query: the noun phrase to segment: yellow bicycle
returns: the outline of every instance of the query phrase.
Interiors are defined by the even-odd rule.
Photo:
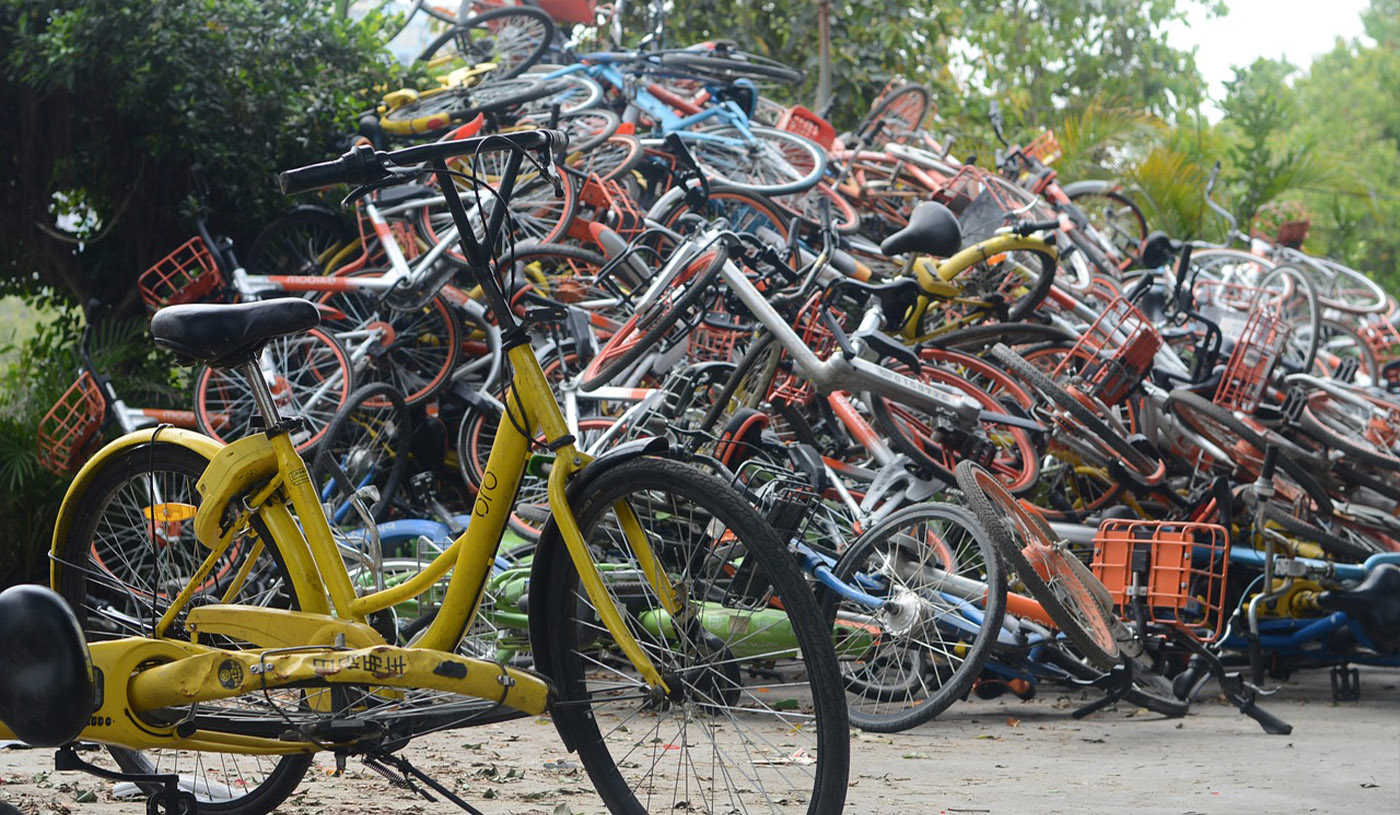
[[[847,717],[831,637],[795,561],[753,506],[717,476],[670,457],[664,440],[639,440],[592,459],[576,448],[530,343],[529,326],[558,315],[540,311],[515,320],[490,264],[505,209],[499,208],[478,243],[451,180],[450,158],[504,150],[508,159],[496,193],[506,201],[524,159],[549,177],[562,133],[533,131],[412,147],[386,154],[362,146],[334,161],[282,174],[288,193],[342,183],[374,186],[434,172],[461,229],[463,250],[500,327],[511,372],[505,407],[466,532],[418,575],[394,586],[364,589],[351,580],[307,469],[290,439],[299,419],[281,416],[257,358],[265,342],[315,326],[317,307],[299,299],[166,308],[151,321],[155,341],[187,359],[240,370],[253,390],[267,430],[226,445],[169,426],[130,434],[104,447],[74,478],[55,527],[51,584],[73,609],[88,646],[66,647],[63,636],[0,625],[0,648],[32,652],[52,687],[77,688],[61,699],[39,691],[16,707],[14,681],[0,677],[0,710],[8,729],[38,744],[62,744],[77,738],[109,744],[129,777],[160,795],[193,795],[202,811],[255,815],[271,810],[295,788],[315,751],[328,751],[414,778],[470,810],[470,806],[396,754],[411,739],[426,732],[549,713],[566,748],[576,751],[603,803],[611,812],[746,811],[837,813],[843,807],[848,767]],[[534,669],[496,663],[463,646],[526,468],[547,475],[551,515],[536,550],[528,597]],[[451,573],[437,615],[410,642],[401,642],[392,607],[428,590]],[[0,618],[23,619],[24,597],[0,595]]]
[[[886,256],[908,255],[905,271],[918,282],[920,292],[899,333],[904,342],[917,345],[961,328],[985,322],[1017,322],[1023,320],[1045,299],[1053,283],[1059,256],[1054,246],[1030,233],[1058,228],[1058,221],[1019,223],[1006,232],[960,249],[962,239],[957,219],[944,205],[928,201],[915,208],[906,227],[885,239],[880,248]],[[937,263],[932,258],[946,258]]]

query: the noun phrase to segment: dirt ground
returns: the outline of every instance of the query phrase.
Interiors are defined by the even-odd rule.
[[[1123,705],[1077,722],[1068,715],[1078,698],[1050,693],[1025,703],[1014,698],[962,703],[924,727],[892,736],[854,733],[847,813],[968,813],[1108,813],[1207,815],[1243,813],[1400,813],[1400,670],[1363,670],[1361,703],[1333,703],[1327,671],[1298,674],[1265,707],[1295,726],[1291,736],[1270,736],[1218,700],[1199,701],[1186,719],[1170,720]],[[489,814],[591,815],[604,812],[576,761],[559,747],[552,725],[542,718],[424,737],[404,753],[417,765]],[[50,751],[12,747],[0,751],[0,797],[30,815],[136,815],[145,809],[138,801],[113,799],[110,784],[81,774],[52,772]],[[286,815],[389,815],[399,813],[446,815],[456,808],[413,798],[352,761],[344,778],[331,777],[332,762],[326,757],[280,811]]]

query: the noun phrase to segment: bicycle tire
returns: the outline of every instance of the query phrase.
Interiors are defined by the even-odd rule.
[[[894,632],[883,626],[878,643],[853,659],[838,651],[838,658],[846,682],[848,714],[853,725],[872,732],[896,733],[932,720],[967,693],[993,651],[1005,611],[1006,580],[997,552],[974,516],[966,509],[946,503],[931,502],[900,509],[859,536],[831,570],[837,579],[873,594],[883,581],[888,590],[875,595],[917,600],[917,622]],[[966,614],[957,603],[945,600],[946,578],[937,571],[986,584],[987,594],[976,614]],[[886,616],[826,590],[822,599],[826,621],[835,624],[844,608],[854,620]],[[898,671],[891,682],[874,673],[890,664]],[[906,660],[916,658],[917,673],[905,670]],[[975,635],[967,637],[968,622],[976,625]],[[920,653],[908,654],[910,641]]]
[[[919,129],[931,105],[931,95],[923,85],[912,83],[903,85],[877,100],[871,110],[857,127],[855,132],[858,136],[867,137],[875,124],[893,119],[903,125],[901,132],[912,132]],[[882,133],[889,135],[882,127]]]
[[[330,272],[329,264],[345,247],[359,240],[358,234],[342,218],[331,212],[318,209],[301,209],[280,215],[259,232],[250,246],[245,263],[248,273],[256,275],[320,275]]]
[[[708,177],[730,186],[767,195],[779,195],[801,192],[815,186],[824,174],[827,162],[826,152],[819,145],[794,133],[756,125],[747,127],[747,134],[734,125],[719,125],[699,131],[680,131],[676,134],[684,140],[696,163]]]
[[[926,344],[933,347],[968,351],[985,349],[999,342],[1009,347],[1046,342],[1074,342],[1078,336],[1062,327],[1035,323],[1006,323],[989,323],[961,328],[933,338]]]
[[[1140,254],[1149,231],[1145,217],[1140,209],[1128,196],[1113,190],[1080,191],[1069,195],[1070,200],[1079,211],[1100,234],[1108,238],[1123,259],[1120,269],[1129,268]]]
[[[1321,332],[1321,315],[1322,311],[1314,284],[1302,271],[1288,264],[1280,264],[1266,274],[1260,282],[1260,288],[1270,289],[1286,278],[1291,278],[1291,284],[1282,287],[1289,295],[1285,298],[1280,298],[1278,317],[1286,322],[1290,329],[1288,340],[1278,361],[1289,369],[1306,372],[1311,370],[1317,353]]]
[[[788,241],[790,216],[785,216],[785,210],[769,198],[747,190],[723,184],[712,184],[709,195],[701,209],[697,210],[684,198],[680,198],[672,208],[657,214],[657,221],[671,230],[677,230],[681,218],[688,213],[696,213],[708,221],[723,217],[734,232],[756,234],[761,230],[769,230],[784,242]]]
[[[579,203],[577,186],[567,178],[562,185],[563,196],[556,196],[552,184],[542,178],[530,178],[520,182],[507,205],[505,225],[515,240],[548,243],[563,240],[576,217]],[[448,229],[456,227],[450,211],[443,205],[429,205],[415,211],[419,231],[424,239],[433,244],[441,243]],[[475,206],[478,190],[459,178],[456,182],[471,219],[475,236],[484,241],[487,220],[497,205],[497,199],[490,193],[482,193],[479,206]],[[445,256],[465,268],[467,262],[458,242],[454,239]]]
[[[353,388],[354,374],[346,351],[330,333],[317,327],[301,334],[275,338],[265,346],[264,354],[275,361],[274,381],[270,385],[279,408],[288,407],[304,421],[304,427],[292,434],[298,452],[308,452],[321,440],[329,422],[344,404]],[[251,390],[240,370],[211,368],[206,364],[195,377],[195,417],[200,431],[221,442],[228,443],[261,430],[262,419]],[[315,408],[307,410],[302,398],[316,398]]]
[[[1266,430],[1262,432],[1240,420],[1232,412],[1185,388],[1173,390],[1168,396],[1164,406],[1190,427],[1227,452],[1246,454],[1237,444],[1231,445],[1232,437],[1254,449],[1246,463],[1232,462],[1244,477],[1257,475],[1262,468],[1264,452],[1269,445],[1278,447],[1282,456],[1305,468],[1320,472],[1326,468],[1327,461],[1277,433]]]
[[[589,548],[610,562],[605,588],[624,612],[624,622],[673,687],[661,706],[625,661],[618,661],[606,630],[601,628],[553,521],[542,538],[530,584],[542,596],[531,618],[532,649],[558,689],[552,718],[564,742],[573,746],[599,795],[611,813],[669,813],[688,806],[697,794],[706,801],[726,800],[741,809],[783,810],[796,797],[810,814],[842,810],[849,765],[849,726],[829,630],[824,630],[816,600],[777,535],[748,502],[718,477],[680,462],[642,456],[607,468],[573,490],[569,501]],[[637,574],[631,544],[617,540],[616,506],[631,506],[652,542],[660,564],[690,602],[703,602],[709,618],[695,617],[684,623],[660,617],[650,582]],[[758,680],[779,693],[761,693],[745,684],[739,663],[760,660],[771,679]],[[646,725],[616,727],[642,710],[648,710]],[[702,776],[690,771],[700,763],[708,769]],[[791,697],[802,698],[796,710],[789,707]],[[768,789],[774,775],[782,789]]]
[[[731,57],[723,57],[688,51],[674,51],[660,54],[657,60],[663,70],[680,71],[708,79],[729,83],[743,79],[757,84],[776,83],[790,85],[799,84],[804,81],[806,76],[804,72],[755,55],[739,52]]]
[[[620,118],[612,110],[597,106],[604,96],[604,90],[598,82],[583,74],[573,73],[556,76],[550,80],[557,89],[549,95],[527,102],[518,108],[517,124],[523,124],[522,119],[544,120],[536,127],[545,127],[554,107],[558,105],[561,117],[590,112],[612,114],[620,124]],[[558,66],[536,65],[530,71],[543,73],[558,71]],[[617,125],[610,129],[615,133]]]
[[[1345,414],[1346,406],[1326,391],[1320,389],[1310,394],[1300,418],[1300,426],[1304,432],[1321,444],[1344,453],[1358,461],[1392,475],[1400,475],[1400,456],[1382,449],[1367,433],[1370,429],[1367,420]],[[1375,401],[1363,395],[1357,397],[1367,401]]]
[[[999,343],[991,351],[992,355],[1010,371],[1034,387],[1061,410],[1067,413],[1097,447],[1116,456],[1137,479],[1148,485],[1159,480],[1164,471],[1164,464],[1159,456],[1155,460],[1133,446],[1111,428],[1109,424],[1089,410],[1084,404],[1015,352]]]
[[[823,200],[829,202],[831,228],[841,234],[851,234],[859,231],[861,224],[860,216],[853,205],[842,195],[823,180],[807,191],[789,196],[778,206],[799,218],[805,226],[816,229],[821,227],[820,205]]]
[[[553,122],[555,128],[569,136],[567,149],[570,153],[587,151],[601,144],[616,132],[621,126],[621,117],[612,110],[604,108],[588,108],[562,111]],[[551,111],[547,110],[538,113],[522,111],[517,120],[517,126],[543,128],[549,126],[552,118]]]
[[[331,456],[354,483],[348,486],[338,484],[336,494],[347,500],[356,489],[371,483],[378,488],[380,496],[370,509],[376,523],[385,520],[408,466],[413,434],[412,417],[401,393],[393,385],[383,382],[372,382],[356,389],[330,423],[310,469],[314,480],[320,485],[337,478],[329,464]],[[363,522],[353,511],[347,516],[351,525],[358,526]],[[323,489],[321,499],[325,504],[330,498]],[[389,466],[384,467],[385,455]]]
[[[554,81],[524,76],[507,79],[495,79],[472,88],[468,90],[471,108],[468,118],[479,113],[495,113],[524,105],[560,92],[564,89],[564,84]]]
[[[963,461],[955,469],[955,478],[969,506],[990,535],[999,553],[1029,592],[1074,647],[1096,666],[1108,671],[1118,663],[1120,652],[1111,624],[1094,593],[1077,572],[1062,562],[1066,555],[1054,546],[1054,536],[1044,521],[1003,489],[997,481],[973,462]],[[1023,552],[1022,544],[1016,540],[1009,523],[1014,524],[1020,537],[1028,538],[1025,548],[1035,547],[1035,554],[1054,575],[1044,578]]]
[[[426,46],[416,59],[420,62],[453,61],[461,57],[469,66],[491,61],[497,65],[492,78],[508,79],[519,75],[539,61],[554,39],[556,28],[549,16],[541,10],[522,6],[493,9],[466,19],[445,31]],[[482,36],[489,31],[491,36]],[[450,45],[448,52],[442,51]]]
[[[927,417],[927,411],[876,394],[869,404],[878,425],[895,448],[945,482],[952,478],[952,470],[960,459],[959,454],[942,442],[946,435],[937,421]],[[1023,493],[1035,488],[1039,475],[1040,447],[1026,429],[987,419],[977,422],[989,442],[999,452],[990,462],[996,474],[1012,494]],[[975,401],[982,412],[1007,413],[1010,408],[978,386],[926,359],[920,372],[916,374],[905,365],[894,360],[884,360],[886,368],[932,385],[956,388],[964,397]],[[965,434],[957,433],[951,441],[955,443]]]
[[[645,155],[645,150],[639,139],[632,135],[615,133],[588,150],[571,150],[566,160],[573,168],[585,174],[595,174],[606,180],[618,180],[627,175],[641,163]]]
[[[719,275],[721,267],[727,260],[727,253],[722,250],[710,249],[676,268],[666,279],[649,282],[649,293],[655,294],[650,302],[639,301],[636,312],[607,342],[585,369],[580,384],[585,391],[610,382],[649,351],[654,350],[658,342],[696,308]]]
[[[1314,282],[1326,285],[1317,285],[1319,301],[1323,306],[1352,314],[1381,314],[1389,308],[1389,297],[1379,284],[1362,273],[1328,258],[1305,256],[1301,258],[1303,264],[1318,269],[1323,280]]]
[[[391,384],[400,392],[409,406],[415,406],[428,400],[449,381],[460,357],[463,331],[456,311],[439,291],[415,308],[395,308],[393,295],[381,302],[381,293],[351,288],[343,291],[327,291],[319,297],[319,302],[337,311],[344,318],[324,319],[322,325],[335,332],[361,331],[377,326],[383,333],[378,347],[367,354],[355,377]],[[366,269],[353,273],[347,277],[380,277],[384,270]]]
[[[1342,538],[1316,525],[1296,517],[1286,509],[1274,503],[1268,503],[1263,506],[1261,511],[1264,520],[1276,523],[1292,536],[1298,537],[1315,544],[1334,557],[1340,558],[1355,562],[1361,562],[1377,551]]]
[[[74,610],[89,641],[132,635],[150,635],[148,622],[164,610],[155,602],[167,595],[178,574],[192,574],[208,553],[194,537],[190,521],[159,521],[160,526],[129,523],[154,512],[150,497],[153,487],[163,504],[198,504],[201,498],[195,484],[209,463],[204,456],[187,447],[159,440],[127,449],[104,461],[88,486],[70,508],[71,525],[59,546],[55,587]],[[146,774],[160,772],[196,778],[191,787],[198,793],[200,778],[211,791],[214,783],[245,794],[235,798],[207,797],[199,802],[199,811],[222,815],[264,815],[293,793],[313,761],[310,755],[277,757],[268,762],[265,757],[233,754],[210,754],[181,750],[136,751],[118,747],[107,748],[123,771]],[[255,565],[245,586],[258,587],[240,594],[235,600],[295,609],[299,607],[274,547],[266,548],[267,565]],[[251,542],[237,543],[211,573],[211,585],[201,591],[201,596],[221,597],[220,582],[236,573],[238,557],[251,550]],[[134,563],[124,554],[119,564],[114,548],[144,541],[159,534],[161,543],[143,552],[148,559]],[[141,786],[149,795],[161,788]],[[205,765],[205,755],[218,757]],[[193,771],[181,772],[189,761]],[[113,608],[98,603],[124,604]],[[129,499],[135,506],[120,506]]]

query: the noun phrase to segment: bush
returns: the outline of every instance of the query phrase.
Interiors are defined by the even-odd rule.
[[[378,93],[371,88],[390,79],[394,64],[381,44],[379,18],[355,22],[332,15],[329,1],[301,0],[0,0],[0,97],[7,101],[7,115],[0,119],[0,178],[0,209],[27,216],[0,221],[0,278],[13,290],[32,292],[48,287],[76,303],[96,298],[127,315],[142,308],[133,283],[138,274],[193,232],[182,206],[192,190],[191,166],[200,164],[213,189],[213,210],[228,214],[219,227],[235,234],[253,232],[287,204],[274,185],[276,169],[324,159]]]

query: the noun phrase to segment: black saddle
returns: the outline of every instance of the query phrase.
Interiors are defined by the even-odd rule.
[[[943,258],[953,255],[961,248],[962,238],[960,227],[956,217],[948,208],[939,203],[930,201],[919,204],[910,216],[908,225],[885,239],[880,246],[882,253],[891,256],[912,252]]]
[[[155,314],[150,327],[156,344],[188,360],[207,363],[212,367],[229,368],[251,361],[270,339],[306,331],[320,324],[320,312],[315,304],[299,298],[282,298],[243,304],[191,304],[166,307]]]
[[[39,585],[16,585],[0,593],[0,653],[4,653],[9,667],[0,673],[0,720],[20,739],[37,747],[57,747],[73,742],[87,724],[94,710],[94,678],[90,656],[77,619],[67,603],[53,591]]]

